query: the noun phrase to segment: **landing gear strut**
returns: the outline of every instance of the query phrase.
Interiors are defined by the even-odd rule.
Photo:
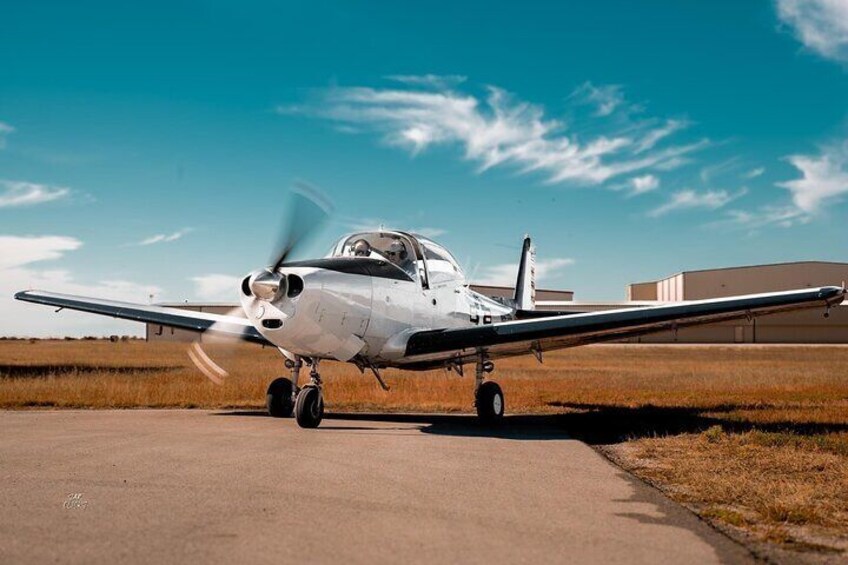
[[[310,373],[310,383],[304,386],[297,395],[294,409],[296,420],[300,427],[307,428],[317,428],[323,418],[324,406],[322,388],[322,384],[318,370],[318,359],[312,361]]]
[[[278,378],[271,382],[267,390],[266,397],[266,405],[269,415],[274,417],[285,418],[290,417],[294,411],[295,401],[298,391],[297,385],[302,364],[301,358],[297,356],[296,361],[286,360],[286,367],[291,370],[291,379],[283,377]]]
[[[503,393],[499,385],[494,381],[489,381],[483,382],[484,374],[491,373],[494,369],[494,364],[488,360],[482,354],[478,356],[476,367],[475,380],[475,405],[480,421],[486,424],[495,424],[501,421],[504,413],[505,405]]]

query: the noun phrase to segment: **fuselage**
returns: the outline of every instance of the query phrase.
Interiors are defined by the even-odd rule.
[[[283,265],[279,271],[288,281],[296,281],[296,289],[271,301],[260,300],[249,294],[249,289],[243,284],[242,305],[246,314],[266,339],[286,352],[300,356],[348,361],[357,356],[376,366],[403,366],[417,360],[404,358],[408,335],[421,330],[466,327],[513,319],[515,311],[513,307],[484,296],[469,289],[463,277],[441,282],[422,276],[413,279],[392,263],[381,259],[357,257],[336,257]]]

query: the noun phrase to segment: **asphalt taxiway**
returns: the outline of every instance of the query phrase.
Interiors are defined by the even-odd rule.
[[[185,561],[400,563],[445,562],[486,563],[513,562],[700,563],[749,561],[748,552],[651,488],[623,472],[590,447],[554,429],[509,423],[494,431],[478,427],[471,416],[336,415],[314,430],[299,429],[293,420],[279,420],[251,412],[184,410],[52,411],[0,411],[0,563],[87,562],[155,563]]]

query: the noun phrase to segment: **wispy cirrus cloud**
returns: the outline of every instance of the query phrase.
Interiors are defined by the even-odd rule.
[[[848,3],[844,0],[777,0],[776,5],[779,18],[792,28],[797,38],[808,48],[822,56],[845,63],[848,62]]]
[[[518,270],[518,261],[511,263],[491,265],[484,267],[480,275],[475,277],[472,282],[476,284],[500,286],[513,286],[516,282]],[[535,270],[537,279],[541,282],[552,279],[562,274],[565,269],[575,264],[575,261],[570,258],[550,258],[552,259],[536,260]]]
[[[581,103],[588,104],[595,107],[595,116],[602,117],[611,115],[616,109],[625,104],[625,98],[623,94],[623,88],[619,85],[606,85],[596,86],[587,81],[580,86],[572,93],[571,98]]]
[[[385,78],[393,81],[412,86],[430,87],[441,90],[457,86],[466,81],[467,77],[463,75],[448,75],[427,74],[423,75],[390,75]]]
[[[724,190],[713,190],[697,191],[693,189],[685,189],[672,193],[667,202],[648,212],[648,217],[659,217],[675,211],[698,209],[717,210],[747,193],[747,188],[742,188],[735,192]]]
[[[635,154],[639,154],[655,147],[662,140],[690,126],[690,122],[686,120],[676,119],[670,119],[665,121],[662,125],[650,129],[637,141],[634,151]]]
[[[742,178],[751,179],[756,178],[761,176],[765,173],[766,169],[763,167],[758,167],[748,171],[742,175]]]
[[[0,121],[0,149],[3,149],[6,145],[6,137],[15,131],[15,128],[8,124],[4,122]]]
[[[501,88],[487,87],[485,97],[440,85],[430,77],[426,89],[407,81],[405,88],[340,87],[319,91],[317,99],[297,107],[279,107],[278,112],[285,114],[297,113],[322,118],[357,130],[380,133],[385,144],[405,149],[415,155],[435,146],[459,146],[464,159],[476,163],[480,172],[499,166],[514,166],[523,174],[538,172],[546,175],[549,183],[601,184],[614,177],[642,172],[650,169],[667,170],[684,164],[684,156],[706,146],[706,140],[660,147],[669,137],[688,125],[684,120],[661,120],[647,118],[637,123],[629,123],[620,131],[583,140],[568,132],[564,122],[547,117],[541,106],[520,100]],[[591,91],[598,105],[595,120],[611,115],[620,105],[620,88],[602,89],[593,86]]]
[[[649,174],[643,176],[635,177],[628,180],[631,188],[630,195],[635,196],[656,190],[661,185],[659,180],[655,175]]]
[[[0,239],[0,269],[6,269],[20,267],[36,262],[61,258],[66,252],[79,249],[82,245],[82,241],[72,237],[62,236],[16,236],[2,235]]]
[[[737,157],[733,157],[702,167],[699,173],[699,178],[704,185],[709,185],[714,182],[714,179],[726,176],[731,172],[739,168],[740,167],[739,158]]]
[[[30,206],[58,200],[69,196],[71,192],[69,188],[21,181],[0,180],[0,186],[3,190],[0,193],[0,208],[9,207]]]
[[[805,213],[793,205],[768,204],[753,210],[744,210],[734,209],[726,211],[723,218],[706,224],[707,227],[733,227],[741,229],[752,230],[775,226],[785,228],[808,223],[812,220],[811,216]]]
[[[786,228],[807,224],[815,219],[824,208],[840,201],[848,194],[848,139],[823,146],[817,155],[793,155],[785,158],[802,174],[800,178],[776,183],[776,186],[789,191],[789,197],[765,204],[753,209],[728,209],[720,219],[706,225],[710,226],[728,226],[751,230],[769,227],[779,227]],[[761,168],[748,172],[744,177],[756,178],[765,171]]]
[[[157,234],[144,239],[137,243],[140,246],[146,246],[155,244],[172,242],[182,238],[182,237],[194,230],[191,228],[185,228],[169,234]]]
[[[816,214],[824,205],[838,200],[848,193],[848,140],[823,147],[818,155],[793,155],[786,158],[801,174],[801,178],[777,183],[778,186],[786,189],[790,192],[793,204],[801,211],[807,214]]]

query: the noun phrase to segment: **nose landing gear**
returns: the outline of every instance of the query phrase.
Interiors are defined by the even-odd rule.
[[[310,382],[302,388],[298,388],[299,374],[303,364],[303,358],[297,357],[294,361],[286,359],[286,367],[291,370],[291,379],[283,377],[275,379],[268,387],[266,397],[266,405],[269,414],[274,417],[286,418],[294,415],[298,424],[304,428],[314,428],[318,426],[323,418],[324,406],[322,388],[322,383],[318,370],[318,360],[306,361],[311,364],[310,375]]]
[[[300,427],[307,428],[317,428],[323,418],[324,406],[322,388],[322,384],[318,370],[318,360],[313,360],[312,366],[310,372],[310,383],[304,387],[297,395],[294,409],[296,421]]]

